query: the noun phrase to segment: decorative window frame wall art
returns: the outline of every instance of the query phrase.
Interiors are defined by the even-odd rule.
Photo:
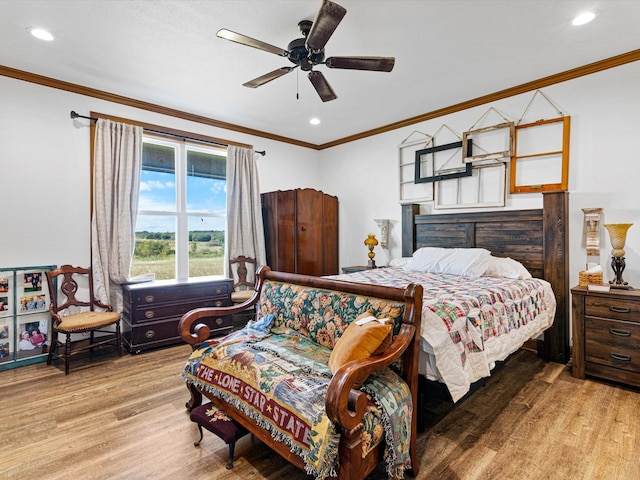
[[[414,131],[398,145],[399,186],[399,196],[401,204],[425,202],[433,201],[434,197],[433,184],[417,184],[414,182],[415,176],[415,152],[420,149],[424,148],[431,143],[433,137],[425,133]]]
[[[463,133],[463,161],[467,163],[472,163],[477,164],[481,162],[493,161],[502,159],[507,160],[511,158],[513,154],[513,145],[515,133],[515,122],[507,122],[499,124],[467,131]],[[468,147],[471,143],[477,152],[472,155]],[[486,153],[477,153],[480,150]],[[501,151],[500,148],[506,148]]]
[[[429,183],[468,176],[472,175],[472,165],[462,161],[462,137],[447,125],[443,124],[432,137],[430,147],[416,151],[415,157],[414,178],[414,183]],[[436,138],[445,128],[458,140],[456,141],[436,146]],[[471,153],[472,149],[472,143],[470,138],[466,149]],[[426,169],[426,175],[423,175],[423,165]],[[455,163],[457,159],[458,164]]]
[[[501,207],[506,206],[506,163],[496,161],[492,164],[477,165],[473,167],[471,176],[458,178],[454,180],[441,181],[435,184],[434,210],[440,210],[470,208]]]
[[[515,126],[514,153],[511,159],[510,168],[510,193],[525,193],[561,190],[566,191],[568,187],[570,116],[562,117]]]
[[[415,158],[415,183],[424,183],[435,182],[462,177],[472,176],[472,167],[471,163],[461,162],[462,166],[457,166],[445,168],[450,160],[454,159],[457,150],[461,149],[463,145],[462,141],[442,145],[416,151]],[[436,154],[440,152],[446,152],[450,150],[455,150],[443,163],[437,163]],[[467,151],[471,152],[472,148],[472,140],[468,139]],[[422,168],[425,164],[427,168],[427,176],[422,176]]]
[[[486,162],[493,163],[493,161],[502,159],[506,161],[512,157],[515,132],[515,123],[504,114],[500,112],[491,106],[467,131],[463,133],[463,161],[477,164]],[[492,112],[500,118],[500,123],[482,127],[480,126],[488,117]],[[467,149],[468,141],[470,137],[476,153],[472,155]]]

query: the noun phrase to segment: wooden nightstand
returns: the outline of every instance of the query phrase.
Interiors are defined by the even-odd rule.
[[[572,296],[573,341],[573,377],[585,378],[585,374],[640,387],[640,292],[635,290],[620,290],[612,289],[608,292],[589,292],[586,287],[575,287],[571,290]]]
[[[349,266],[345,267],[342,267],[342,270],[343,274],[353,273],[371,269],[370,267],[366,266]],[[381,267],[375,267],[378,268],[383,268]]]

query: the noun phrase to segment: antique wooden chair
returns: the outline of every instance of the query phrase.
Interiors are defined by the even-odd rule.
[[[254,288],[255,283],[256,261],[254,258],[243,256],[242,255],[229,260],[229,270],[233,283],[233,290],[231,294],[231,299],[233,303],[237,305],[246,301],[255,293]],[[254,319],[254,312],[252,308],[233,315],[233,321],[234,327],[244,327],[248,321]]]
[[[51,365],[54,351],[59,350],[54,356],[65,359],[65,374],[69,374],[70,356],[85,350],[93,351],[95,347],[108,344],[117,346],[119,355],[123,354],[122,349],[120,323],[121,313],[113,312],[111,306],[103,304],[94,296],[92,272],[90,268],[75,267],[70,265],[64,265],[51,271],[46,271],[47,282],[51,296],[50,310],[52,321],[52,338],[47,360],[47,364]],[[83,344],[71,346],[71,334],[90,333],[88,346]],[[58,338],[59,333],[67,335],[64,345],[64,355],[59,351],[63,344]],[[94,337],[94,332],[107,332],[111,335]],[[64,301],[58,301],[58,291],[64,296]],[[115,340],[113,337],[114,331],[104,329],[115,326]],[[53,289],[54,277],[57,283],[57,290]]]

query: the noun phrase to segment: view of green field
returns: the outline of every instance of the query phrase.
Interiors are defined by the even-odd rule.
[[[136,244],[130,273],[131,277],[153,273],[156,280],[171,279],[176,278],[175,255],[175,238],[173,233],[160,233],[136,232]],[[194,277],[224,274],[224,232],[190,232],[189,251],[189,276]]]

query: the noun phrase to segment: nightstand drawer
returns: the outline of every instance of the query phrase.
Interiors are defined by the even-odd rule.
[[[585,317],[585,357],[586,361],[628,370],[640,372],[640,325],[636,323],[589,317]]]
[[[585,315],[605,318],[609,318],[627,321],[640,322],[640,303],[626,301],[612,298],[592,296],[585,296]]]

